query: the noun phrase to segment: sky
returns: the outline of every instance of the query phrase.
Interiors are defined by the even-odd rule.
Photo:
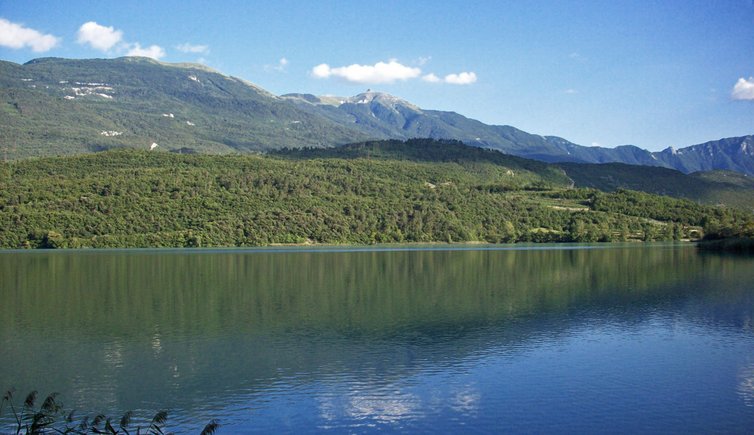
[[[196,62],[254,83],[277,95],[294,92],[322,95],[352,96],[368,89],[390,93],[426,109],[454,111],[489,124],[510,125],[535,134],[559,136],[581,145],[613,147],[630,143],[651,150],[687,146],[721,138],[754,134],[754,0],[705,0],[485,1],[361,0],[235,1],[24,1],[0,0],[0,59],[21,64],[38,57],[111,58],[129,55],[151,56],[165,62]]]

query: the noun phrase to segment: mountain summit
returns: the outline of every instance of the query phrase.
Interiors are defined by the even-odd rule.
[[[0,113],[0,126],[4,132],[3,153],[12,158],[58,154],[72,154],[125,146],[163,149],[186,152],[226,153],[231,152],[262,152],[278,148],[326,147],[372,139],[396,139],[423,138],[459,140],[467,144],[546,162],[621,163],[666,167],[686,172],[721,169],[754,174],[754,136],[723,139],[676,150],[669,148],[660,152],[652,152],[630,145],[613,148],[584,147],[559,137],[531,134],[508,125],[489,125],[453,112],[424,109],[393,95],[370,90],[350,97],[320,96],[300,93],[277,96],[247,81],[224,75],[203,65],[166,63],[138,57],[125,58],[77,60],[54,58],[37,59],[21,65],[0,60],[0,87],[4,108]]]
[[[188,64],[167,64],[146,58],[125,57],[114,59],[73,60],[51,58],[39,59],[21,65],[0,60],[0,92],[5,110],[0,111],[0,123],[5,137],[4,150],[9,156],[17,158],[55,154],[72,154],[125,146],[149,149],[154,142],[162,149],[212,153],[257,152],[283,147],[328,146],[343,144],[370,137],[351,126],[335,123],[319,113],[301,110],[295,105],[244,80],[224,75],[206,67]]]
[[[594,163],[623,163],[637,165],[666,167],[686,173],[714,170],[731,170],[754,175],[754,135],[721,139],[676,150],[671,148],[658,152],[652,152],[633,145],[625,145],[612,148],[582,146],[556,136],[542,136],[528,133],[508,125],[488,125],[453,112],[423,109],[400,98],[384,93],[369,91],[348,98],[328,97],[314,97],[319,101],[312,103],[318,107],[334,107],[350,116],[349,120],[371,135],[383,134],[382,138],[392,138],[407,139],[417,137],[460,140],[471,145],[495,149],[510,154],[552,163],[567,162]]]
[[[453,112],[423,109],[398,97],[388,94],[369,90],[351,97],[316,96],[309,94],[286,94],[283,98],[308,106],[316,112],[325,113],[333,120],[346,124],[356,124],[360,130],[376,138],[407,139],[417,137],[460,140],[471,145],[495,149],[510,154],[552,163],[568,162],[587,163],[615,163],[672,168],[686,173],[714,170],[731,170],[754,175],[754,136],[728,138],[676,150],[669,148],[660,152],[651,152],[633,145],[626,145],[610,148],[582,146],[556,136],[542,136],[528,133],[511,126],[503,125],[488,125]]]

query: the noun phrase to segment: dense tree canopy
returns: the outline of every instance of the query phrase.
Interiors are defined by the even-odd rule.
[[[294,243],[361,244],[411,242],[585,242],[629,240],[669,240],[701,236],[703,230],[751,226],[752,216],[735,210],[700,205],[689,201],[623,190],[612,193],[569,188],[567,177],[546,165],[500,155],[486,156],[484,150],[475,149],[477,154],[455,154],[460,144],[446,143],[448,153],[434,155],[421,153],[421,147],[438,147],[433,141],[362,144],[359,153],[345,147],[342,155],[321,155],[316,152],[285,152],[271,156],[214,156],[123,150],[81,156],[21,161],[0,165],[0,247],[9,248],[257,246]]]

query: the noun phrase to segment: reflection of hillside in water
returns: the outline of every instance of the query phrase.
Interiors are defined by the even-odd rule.
[[[198,397],[223,397],[230,403],[284,384],[303,385],[358,373],[360,383],[372,389],[391,388],[418,371],[447,368],[494,348],[513,353],[584,327],[616,323],[629,327],[646,321],[662,308],[683,320],[704,325],[752,332],[754,260],[698,255],[693,248],[633,247],[608,249],[505,251],[449,251],[249,253],[111,252],[4,254],[0,257],[0,344],[9,351],[0,355],[0,384],[30,389],[58,391],[79,409],[90,409],[92,404],[122,409],[144,406],[145,397],[157,405],[202,409],[207,401]],[[322,399],[323,415],[339,406],[359,415],[373,410],[385,418],[412,412],[410,392],[390,404],[359,397]],[[475,392],[456,391],[458,406],[473,407]],[[54,361],[55,370],[41,360]]]

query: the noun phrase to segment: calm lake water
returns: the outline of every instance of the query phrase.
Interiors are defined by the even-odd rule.
[[[754,258],[698,254],[692,246],[636,245],[622,246],[564,246],[523,249],[453,246],[403,250],[263,250],[0,252],[0,388],[16,387],[18,404],[28,391],[58,392],[65,407],[90,415],[103,412],[116,417],[131,409],[144,419],[161,409],[169,409],[168,428],[178,433],[197,433],[212,418],[221,420],[221,433],[383,432],[740,433],[754,433]]]

